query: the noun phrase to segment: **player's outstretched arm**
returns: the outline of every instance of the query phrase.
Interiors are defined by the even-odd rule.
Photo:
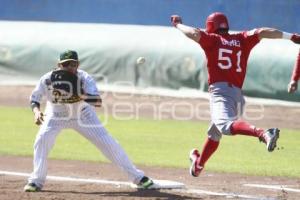
[[[300,49],[299,51],[296,62],[294,68],[291,78],[291,80],[289,84],[288,85],[288,92],[290,93],[294,93],[297,89],[298,85],[298,81],[300,77]]]
[[[40,110],[40,104],[38,102],[32,101],[31,102],[31,107],[34,114],[34,120],[35,124],[40,125],[43,123],[44,119],[44,115]]]
[[[30,106],[34,114],[34,123],[38,125],[40,125],[43,123],[44,119],[44,115],[40,110],[40,103],[42,99],[42,98],[45,94],[46,90],[45,83],[45,78],[43,75],[40,80],[38,84],[37,84],[30,97]]]
[[[270,39],[287,39],[292,41],[297,44],[300,44],[300,35],[295,33],[294,34],[285,32],[272,28],[259,28],[258,31],[259,39],[267,38]]]
[[[201,33],[199,29],[182,24],[182,18],[180,16],[176,15],[172,15],[171,18],[171,24],[175,27],[181,31],[188,37],[193,40],[197,42],[200,40]]]

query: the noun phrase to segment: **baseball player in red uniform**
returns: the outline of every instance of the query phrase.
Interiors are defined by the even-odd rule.
[[[292,34],[271,28],[260,28],[249,31],[245,31],[237,33],[229,33],[229,24],[227,18],[223,13],[215,12],[208,16],[206,22],[206,31],[202,30],[182,24],[182,20],[180,16],[176,15],[171,16],[171,21],[172,25],[182,32],[188,37],[198,43],[204,51],[207,59],[208,79],[210,99],[211,124],[207,132],[208,136],[205,142],[201,153],[196,149],[191,150],[190,155],[191,165],[190,174],[196,178],[204,168],[206,162],[217,149],[222,135],[244,135],[257,137],[261,141],[265,143],[269,152],[271,152],[275,149],[277,140],[279,137],[279,129],[275,128],[264,130],[237,118],[242,112],[245,101],[241,90],[244,82],[247,66],[248,57],[253,47],[260,42],[263,38],[278,39],[282,38],[291,40],[296,43],[300,43],[300,36],[297,34]]]
[[[298,81],[300,77],[300,49],[299,51],[296,62],[294,68],[291,78],[291,80],[288,86],[288,92],[290,93],[294,93],[297,89],[298,85]]]

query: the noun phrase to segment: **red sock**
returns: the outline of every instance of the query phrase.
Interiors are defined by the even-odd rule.
[[[236,134],[242,135],[246,135],[250,136],[259,137],[259,138],[263,136],[264,130],[260,128],[256,128],[256,127],[244,121],[243,121],[239,120],[241,121],[236,121],[232,123],[231,128],[231,133],[234,135],[238,135]]]
[[[216,150],[218,148],[219,142],[220,141],[215,141],[211,139],[207,138],[207,139],[202,150],[198,164],[199,165],[204,167],[204,166],[206,162],[210,157]]]

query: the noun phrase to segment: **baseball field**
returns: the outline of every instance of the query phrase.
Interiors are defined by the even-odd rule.
[[[206,99],[189,99],[121,94],[116,95],[109,93],[103,94],[103,108],[98,109],[99,117],[107,129],[119,142],[136,165],[154,179],[175,181],[185,184],[185,189],[141,191],[128,187],[126,176],[114,166],[91,144],[81,136],[72,130],[65,130],[58,136],[57,141],[50,155],[48,172],[50,176],[61,177],[60,180],[49,178],[42,193],[26,193],[22,191],[27,179],[27,174],[32,172],[32,161],[33,145],[38,126],[34,125],[32,113],[28,107],[28,97],[33,87],[1,86],[2,95],[0,99],[0,118],[2,126],[0,128],[0,155],[1,159],[0,170],[1,199],[167,199],[300,199],[300,157],[299,134],[300,126],[297,119],[299,117],[300,107],[263,105],[259,112],[248,111],[248,117],[250,122],[264,128],[276,126],[282,129],[277,149],[273,153],[268,153],[264,144],[259,142],[256,138],[239,136],[229,137],[224,136],[217,153],[209,160],[203,173],[200,177],[196,178],[191,177],[188,172],[189,165],[188,154],[193,147],[201,148],[209,122],[208,103]],[[116,112],[116,106],[120,102],[125,103],[132,106],[125,112]],[[202,106],[191,106],[188,108],[197,108],[199,112],[190,112],[183,108],[181,102],[187,102],[191,105],[197,105],[200,101]],[[121,184],[106,184],[95,181],[85,182],[85,180],[121,181]],[[154,112],[154,108],[165,103],[164,112]],[[68,181],[65,177],[73,177],[72,181]],[[148,106],[142,105],[146,101]],[[10,94],[19,94],[14,97]]]

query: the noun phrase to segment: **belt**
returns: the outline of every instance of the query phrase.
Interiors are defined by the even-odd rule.
[[[232,88],[237,87],[233,84],[228,82],[224,82],[228,87]],[[209,85],[208,90],[208,92],[211,92],[211,87],[210,86],[212,85]]]
[[[59,98],[52,101],[52,103],[57,104],[57,103],[64,104],[69,104],[76,103],[82,100],[79,96],[73,96],[71,97],[66,99],[62,98]]]

